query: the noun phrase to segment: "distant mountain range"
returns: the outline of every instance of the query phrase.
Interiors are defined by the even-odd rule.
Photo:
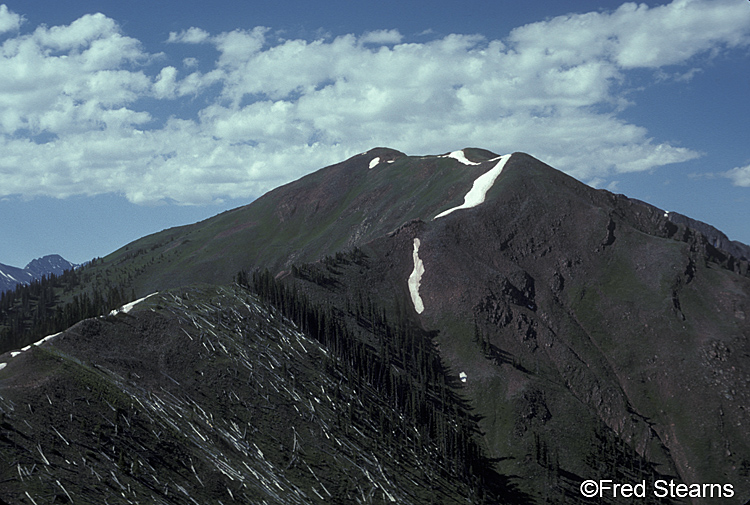
[[[5,265],[0,263],[0,292],[12,289],[19,284],[27,284],[41,278],[42,276],[51,274],[60,275],[66,270],[79,266],[70,262],[59,255],[54,254],[45,256],[31,261],[23,269],[16,267]]]
[[[0,503],[208,503],[591,504],[746,503],[750,493],[750,249],[711,226],[628,197],[587,186],[525,153],[500,155],[476,147],[432,156],[410,156],[390,148],[375,148],[276,189],[248,205],[197,223],[146,236],[54,282],[6,300],[0,310],[0,409]],[[616,495],[606,489],[592,499],[590,483],[644,484],[643,497]]]

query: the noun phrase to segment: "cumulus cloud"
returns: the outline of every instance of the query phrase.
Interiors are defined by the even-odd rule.
[[[722,174],[732,180],[734,186],[750,187],[750,164],[742,167],[736,167],[729,171]]]
[[[0,134],[13,137],[20,130],[26,130],[33,135],[45,132],[54,135],[62,135],[106,127],[112,119],[112,126],[120,125],[130,117],[133,124],[142,123],[147,113],[119,109],[123,105],[134,101],[151,90],[151,79],[142,72],[124,69],[131,64],[147,58],[138,41],[121,35],[115,23],[101,14],[85,16],[66,26],[48,28],[42,25],[32,33],[5,40],[0,48],[0,64],[3,69],[0,79]]]
[[[382,45],[389,44],[399,44],[403,39],[403,37],[398,30],[380,30],[368,32],[359,38],[360,43],[378,44]]]
[[[652,69],[655,84],[667,75],[686,75],[701,71],[694,57],[748,45],[750,38],[750,9],[731,0],[676,0],[671,4],[652,8],[628,3],[614,11],[564,16],[519,27],[502,40],[489,40],[482,36],[454,34],[421,42],[408,42],[396,29],[307,40],[278,40],[267,26],[214,34],[197,27],[169,34],[169,44],[208,44],[219,52],[212,68],[197,70],[197,58],[183,56],[181,69],[157,66],[159,59],[146,52],[139,41],[124,35],[115,21],[100,14],[85,16],[64,27],[37,27],[33,32],[5,36],[0,52],[0,197],[14,194],[63,196],[115,192],[141,204],[166,199],[188,204],[227,198],[250,198],[312,170],[381,144],[414,154],[439,153],[466,146],[482,146],[499,152],[526,151],[585,181],[604,184],[618,173],[643,171],[697,157],[701,153],[652,138],[646,129],[617,117],[632,98],[625,83],[631,69]],[[0,33],[19,29],[22,17],[0,7]],[[191,103],[197,110],[192,116],[179,119],[156,111]],[[738,179],[747,181],[747,167],[736,170]]]
[[[671,4],[651,8],[647,4],[625,3],[614,12],[578,14],[558,17],[551,20],[530,24],[513,30],[509,38],[519,51],[549,51],[553,61],[567,62],[592,58],[605,58],[623,69],[636,68],[656,68],[666,65],[682,64],[691,57],[708,50],[717,50],[724,47],[746,46],[748,42],[748,20],[747,5],[730,0],[674,0]]]
[[[180,32],[170,32],[167,42],[170,43],[180,43],[197,44],[205,42],[209,40],[210,34],[204,30],[196,27],[192,27],[188,29]]]
[[[0,34],[6,32],[18,30],[22,24],[23,18],[19,15],[15,13],[9,11],[8,7],[4,4],[0,6]]]

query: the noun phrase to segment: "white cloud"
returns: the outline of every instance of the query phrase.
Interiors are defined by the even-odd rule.
[[[125,115],[111,111],[136,100],[151,89],[151,79],[141,72],[123,69],[133,63],[147,59],[148,55],[142,52],[138,41],[121,35],[115,23],[101,14],[84,16],[67,26],[49,28],[42,25],[32,33],[5,40],[0,48],[0,66],[4,69],[0,76],[0,134],[13,135],[19,130],[27,130],[34,134],[45,132],[56,135],[100,128],[113,118],[119,125]],[[136,123],[142,122],[144,112],[132,113]]]
[[[177,68],[169,66],[162,69],[156,79],[153,86],[155,98],[163,99],[174,98],[176,90],[176,84]]]
[[[221,54],[219,62],[219,66],[233,69],[242,68],[245,63],[258,53],[263,46],[265,41],[265,34],[270,30],[265,27],[257,27],[252,30],[235,30],[231,32],[221,34],[216,36],[212,40]]]
[[[403,39],[403,37],[398,30],[390,29],[392,30],[380,30],[368,32],[363,35],[359,38],[359,42],[363,44],[377,44],[381,45],[390,44],[399,44]]]
[[[3,33],[18,30],[23,22],[23,17],[15,13],[9,11],[8,7],[4,3],[0,7],[0,33]]]
[[[206,42],[210,38],[210,34],[204,30],[194,27],[192,27],[181,32],[170,32],[167,42],[170,43],[183,43],[196,44]]]
[[[734,186],[750,187],[750,164],[742,167],[736,167],[729,171],[722,174],[732,180]]]
[[[626,3],[613,12],[578,14],[558,17],[551,20],[531,24],[515,29],[509,37],[518,50],[524,52],[535,51],[539,54],[546,50],[552,60],[570,64],[590,58],[605,58],[621,68],[655,68],[667,65],[681,64],[693,56],[708,50],[715,50],[725,47],[747,46],[748,42],[750,15],[746,4],[732,0],[675,0],[670,4],[650,8],[646,4]]]
[[[700,153],[651,138],[647,129],[620,119],[617,113],[634,99],[625,86],[630,68],[653,69],[655,83],[669,75],[691,75],[702,70],[694,57],[749,44],[750,8],[728,0],[677,0],[669,5],[651,8],[627,3],[615,11],[564,16],[517,28],[503,41],[459,33],[419,43],[407,42],[396,29],[310,40],[278,40],[266,26],[213,35],[197,27],[169,34],[169,44],[210,44],[219,52],[213,68],[198,72],[196,57],[183,57],[181,71],[173,66],[157,67],[138,41],[123,35],[115,21],[100,14],[85,16],[65,27],[40,27],[28,34],[8,35],[0,47],[0,198],[10,194],[63,196],[117,192],[140,204],[169,198],[181,203],[200,203],[223,198],[250,198],[312,170],[380,144],[415,154],[438,153],[466,146],[480,146],[500,152],[526,151],[583,180],[605,184],[616,173],[643,171],[696,158]],[[183,119],[161,117],[145,104],[157,102],[161,110],[188,104],[196,111]],[[21,17],[0,7],[0,25],[20,29]],[[735,169],[737,180],[748,181],[747,167]]]

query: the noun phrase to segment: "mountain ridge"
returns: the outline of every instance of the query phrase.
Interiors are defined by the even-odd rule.
[[[392,231],[411,219],[431,219],[441,211],[460,204],[472,181],[490,169],[497,154],[481,149],[465,148],[477,165],[467,165],[445,154],[432,156],[409,156],[390,148],[376,148],[305,176],[298,180],[270,191],[251,203],[194,224],[168,229],[137,240],[105,257],[105,262],[122,263],[137,256],[144,256],[143,260],[156,262],[161,254],[172,259],[149,272],[149,277],[154,280],[136,284],[137,295],[143,296],[163,286],[175,287],[190,282],[229,282],[237,270],[259,263],[276,270],[288,269],[293,262],[310,261],[365,242]],[[593,190],[624,201],[637,202],[622,195],[617,196],[605,190]],[[665,211],[644,202],[653,214],[663,215]],[[495,191],[505,177],[501,176],[489,191]],[[369,163],[376,158],[382,158],[375,168],[369,168]],[[524,153],[513,153],[515,158],[529,156]],[[277,253],[285,250],[293,251],[287,256]],[[743,255],[750,247],[739,248]],[[728,239],[719,243],[723,246],[730,243]],[[704,229],[716,229],[704,223]],[[237,254],[237,250],[243,251],[242,258]]]
[[[50,254],[30,261],[23,269],[3,264],[0,263],[0,292],[6,291],[14,288],[19,284],[27,284],[39,279],[43,276],[52,274],[59,275],[66,270],[79,266],[68,261],[58,254]]]
[[[159,291],[130,310],[87,319],[40,344],[0,356],[0,396],[16,400],[1,405],[5,434],[0,449],[21,466],[8,466],[0,480],[33,482],[37,499],[85,492],[66,472],[80,472],[61,459],[45,464],[52,449],[78,462],[80,447],[96,447],[102,454],[89,462],[109,485],[88,476],[87,486],[129,494],[131,488],[168,504],[166,493],[152,485],[157,467],[166,471],[183,504],[192,498],[225,499],[237,493],[266,493],[257,459],[225,459],[220,465],[206,440],[225,440],[243,454],[249,403],[278,412],[279,423],[320,431],[317,438],[357,445],[336,503],[366,500],[362,490],[370,489],[388,503],[398,486],[380,486],[367,477],[379,465],[386,483],[399,473],[411,476],[399,498],[409,503],[433,503],[444,488],[452,498],[471,488],[473,504],[497,495],[512,503],[587,502],[579,487],[587,479],[654,483],[657,478],[688,485],[713,482],[729,485],[739,504],[750,495],[750,414],[744,407],[750,400],[750,274],[741,248],[733,254],[713,230],[638,200],[589,187],[525,153],[512,153],[481,197],[467,197],[479,177],[498,167],[500,156],[477,148],[419,157],[377,147],[272,191],[250,204],[198,223],[147,236],[77,271],[77,282],[58,287],[57,296],[71,296],[91,287],[140,297]],[[260,452],[274,455],[273,474],[286,493],[282,503],[319,503],[331,486],[330,473],[297,449],[298,433],[278,433],[265,421],[255,435]],[[421,455],[404,464],[391,444],[405,433],[404,416],[415,420],[420,439],[408,438],[405,446],[450,456],[450,475],[461,475],[480,447],[500,488],[493,491],[469,477],[462,490],[448,486],[439,473],[413,473]],[[157,446],[134,446],[118,435],[134,421],[150,417],[176,430],[165,446],[190,456],[172,464],[148,431],[137,431],[137,439]],[[71,400],[68,389],[85,400],[93,418],[62,426],[44,405]],[[299,345],[309,348],[306,338],[318,341],[315,362],[281,357]],[[330,424],[344,415],[376,424],[343,424],[332,433]],[[365,390],[373,410],[351,412]],[[208,416],[214,397],[227,399],[217,403],[223,424]],[[26,443],[35,429],[46,433],[39,448]],[[317,393],[312,370],[319,370],[326,389]],[[681,497],[663,501],[651,494],[644,503],[684,503]],[[381,463],[356,470],[357,456]],[[100,445],[85,427],[98,421]],[[316,396],[299,403],[296,387]],[[266,400],[273,389],[281,402],[272,407]],[[168,341],[183,340],[179,350],[163,346]],[[623,498],[604,497],[603,503],[627,503]],[[448,433],[451,419],[465,428]],[[59,388],[49,388],[50,376],[62,381]],[[325,415],[311,416],[325,402]],[[693,504],[711,503],[696,495]],[[433,352],[438,362],[423,358]]]

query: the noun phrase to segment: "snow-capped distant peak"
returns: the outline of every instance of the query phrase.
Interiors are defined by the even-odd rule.
[[[378,165],[380,162],[380,157],[374,157],[369,163],[369,169],[371,169]]]
[[[463,150],[458,150],[460,151],[455,151],[445,155],[439,157],[446,157],[455,159],[462,163],[466,165],[479,165],[480,163],[471,161],[466,158]]]
[[[477,206],[485,201],[486,194],[493,185],[498,176],[499,176],[505,165],[510,158],[511,154],[499,156],[499,162],[490,170],[477,178],[474,182],[469,192],[465,195],[463,204],[444,211],[432,218],[437,219],[445,216],[456,210],[470,208]]]

